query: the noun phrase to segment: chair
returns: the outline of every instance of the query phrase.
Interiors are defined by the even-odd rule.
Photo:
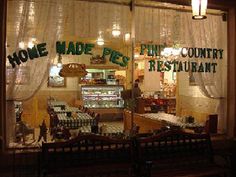
[[[26,136],[31,134],[33,135],[33,139],[35,139],[35,137],[34,128],[31,128],[29,125],[22,121],[18,121],[20,122],[16,123],[15,131],[15,135],[16,139],[20,141],[22,138],[23,140],[23,144],[25,144]]]

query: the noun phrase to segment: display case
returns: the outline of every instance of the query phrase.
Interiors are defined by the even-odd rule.
[[[121,93],[124,89],[124,87],[120,85],[85,85],[81,87],[82,98],[84,103],[84,106],[90,108],[123,108],[124,106],[124,101],[121,97]]]

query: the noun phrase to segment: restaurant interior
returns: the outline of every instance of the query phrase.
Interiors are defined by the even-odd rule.
[[[28,151],[45,153],[50,144],[73,142],[81,137],[87,137],[89,141],[83,141],[80,145],[93,142],[93,135],[127,141],[137,137],[155,137],[167,132],[173,131],[202,136],[209,135],[212,141],[233,138],[230,134],[229,101],[229,52],[230,45],[228,40],[229,32],[228,10],[220,8],[207,8],[207,0],[192,0],[183,4],[179,3],[145,0],[97,0],[45,0],[7,0],[6,40],[6,97],[5,144],[5,148],[15,153]],[[230,176],[230,170],[211,175]],[[146,172],[139,163],[140,169],[138,176]],[[49,164],[44,170],[50,174]],[[206,145],[196,145],[199,153],[199,148]],[[145,170],[151,167],[146,162]],[[74,158],[71,162],[75,163],[79,159]],[[199,3],[196,11],[194,4]],[[231,157],[226,154],[222,159]],[[206,139],[197,141],[204,143]],[[142,144],[142,139],[136,141]]]
[[[168,3],[137,1],[134,17],[126,1],[118,1],[122,4],[82,1],[71,1],[58,3],[41,1],[33,2],[9,1],[7,24],[7,62],[6,66],[7,112],[13,118],[7,120],[9,146],[23,146],[29,144],[38,145],[37,141],[41,124],[44,120],[48,130],[52,128],[52,121],[50,115],[50,109],[56,114],[60,126],[64,127],[63,119],[69,123],[65,126],[70,131],[85,132],[91,132],[90,123],[85,128],[79,125],[70,127],[71,121],[80,122],[82,118],[75,114],[80,111],[99,116],[98,128],[108,133],[121,133],[128,134],[134,125],[139,127],[141,133],[150,133],[160,130],[158,126],[146,127],[147,121],[155,119],[162,119],[160,113],[165,113],[166,125],[172,124],[176,126],[185,127],[185,123],[194,123],[193,128],[204,129],[210,115],[213,115],[211,120],[214,124],[213,133],[226,134],[227,84],[227,22],[222,17],[225,12],[221,10],[208,9],[207,19],[199,20],[192,19],[191,7],[185,7]],[[37,56],[33,59],[34,50],[38,50],[41,44],[44,48],[44,56]],[[134,88],[136,82],[141,92],[133,98],[131,92]],[[10,60],[17,56],[21,64],[17,64],[14,69]],[[142,122],[136,122],[136,116],[133,112],[145,117]],[[132,44],[131,30],[135,30],[135,43]],[[22,126],[29,132],[24,135]],[[208,70],[207,72],[207,64],[213,65]],[[193,68],[194,61],[199,68]],[[71,117],[65,116],[68,111]],[[132,124],[130,117],[134,117],[133,122]],[[112,121],[116,126],[112,127]],[[132,48],[134,55],[132,59]],[[49,137],[48,141],[53,138]]]

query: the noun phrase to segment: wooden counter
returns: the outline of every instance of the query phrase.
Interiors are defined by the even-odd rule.
[[[134,115],[133,120],[136,125],[140,127],[139,129],[139,133],[149,133],[154,131],[152,130],[157,130],[167,125],[165,122],[149,119],[142,116],[139,115],[141,114],[134,113]],[[129,131],[131,128],[131,111],[125,110],[124,109],[124,114],[123,118],[124,124],[124,129],[125,131]]]

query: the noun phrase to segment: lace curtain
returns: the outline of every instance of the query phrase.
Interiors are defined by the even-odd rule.
[[[215,59],[215,62],[212,58],[207,60],[206,58],[202,59],[197,58],[192,60],[199,62],[211,62],[217,63],[216,69],[215,73],[200,72],[192,73],[196,84],[199,88],[203,95],[208,98],[217,100],[218,103],[215,109],[215,113],[218,114],[218,128],[220,132],[225,132],[227,127],[226,126],[226,110],[227,102],[226,98],[227,94],[227,74],[226,76],[227,70],[227,22],[223,21],[221,15],[208,15],[206,20],[200,21],[195,21],[188,18],[184,15],[182,15],[183,24],[185,28],[183,35],[186,36],[185,40],[185,44],[188,46],[207,48],[224,49],[223,55],[223,59]]]
[[[12,55],[16,51],[17,54],[20,49],[19,46],[20,41],[25,43],[25,49],[30,41],[34,42],[37,44],[46,42],[47,44],[46,49],[47,47],[48,55],[45,57],[39,58],[25,62],[13,69],[7,60],[6,64],[8,68],[6,72],[7,78],[6,92],[7,104],[7,118],[6,125],[8,129],[7,134],[7,140],[12,140],[14,136],[15,116],[14,101],[23,101],[31,98],[40,88],[42,84],[47,78],[48,74],[48,70],[51,60],[56,57],[55,48],[55,41],[60,38],[62,32],[61,29],[64,25],[62,15],[64,13],[68,13],[68,8],[63,9],[61,5],[55,1],[50,2],[39,1],[35,2],[31,1],[8,1],[7,28],[7,55]],[[65,6],[69,6],[69,3],[64,3]],[[32,41],[32,39],[36,39],[36,41]]]
[[[122,35],[130,31],[130,11],[128,6],[117,5],[106,3],[100,3],[81,1],[68,0],[68,1],[59,0],[41,1],[16,1],[12,0],[8,2],[7,45],[7,55],[11,55],[16,51],[17,53],[20,49],[18,44],[22,41],[26,44],[34,38],[36,39],[36,44],[47,42],[47,46],[48,56],[43,58],[39,58],[23,63],[14,70],[14,72],[8,73],[7,96],[7,100],[18,100],[20,101],[29,99],[36,93],[48,75],[48,69],[49,65],[56,57],[56,49],[55,45],[57,40],[74,41],[86,40],[95,43],[100,31],[101,31],[104,39],[111,42],[113,39],[111,33],[114,24],[118,24],[118,25],[122,32]],[[21,78],[25,82],[21,84],[16,83],[17,75],[26,68],[27,70],[27,78]],[[7,66],[11,67],[7,61]]]
[[[95,43],[100,30],[103,38],[112,44],[113,40],[111,33],[113,26],[118,24],[120,29],[122,29],[122,35],[130,31],[130,13],[129,6],[116,5],[107,3],[101,3],[71,0],[30,1],[26,0],[24,1],[10,0],[8,3],[7,28],[7,55],[12,55],[15,51],[18,53],[20,49],[18,44],[23,41],[26,49],[28,43],[34,39],[36,39],[35,44],[46,43],[46,47],[48,52],[47,56],[28,61],[13,69],[8,62],[6,64],[8,69],[6,74],[8,82],[6,86],[7,106],[7,117],[8,137],[12,138],[15,121],[14,106],[14,101],[23,101],[32,98],[42,85],[47,79],[50,64],[57,60],[55,44],[57,40],[68,41],[80,41],[81,39]]]
[[[195,79],[195,83],[204,96],[210,99],[215,99],[218,103],[215,109],[215,113],[218,114],[219,123],[218,123],[220,131],[223,132],[226,130],[226,114],[227,78],[227,30],[227,22],[223,22],[221,15],[212,15],[208,14],[206,20],[199,20],[201,21],[192,20],[192,14],[188,12],[182,12],[174,10],[162,9],[154,8],[136,7],[136,12],[135,16],[136,24],[136,43],[142,43],[165,44],[168,46],[177,45],[180,47],[191,47],[224,49],[224,53],[223,60],[217,61],[216,73],[192,73]],[[204,60],[203,62],[215,62],[211,59],[189,59],[192,61],[200,62]],[[182,60],[183,58],[178,58]]]

